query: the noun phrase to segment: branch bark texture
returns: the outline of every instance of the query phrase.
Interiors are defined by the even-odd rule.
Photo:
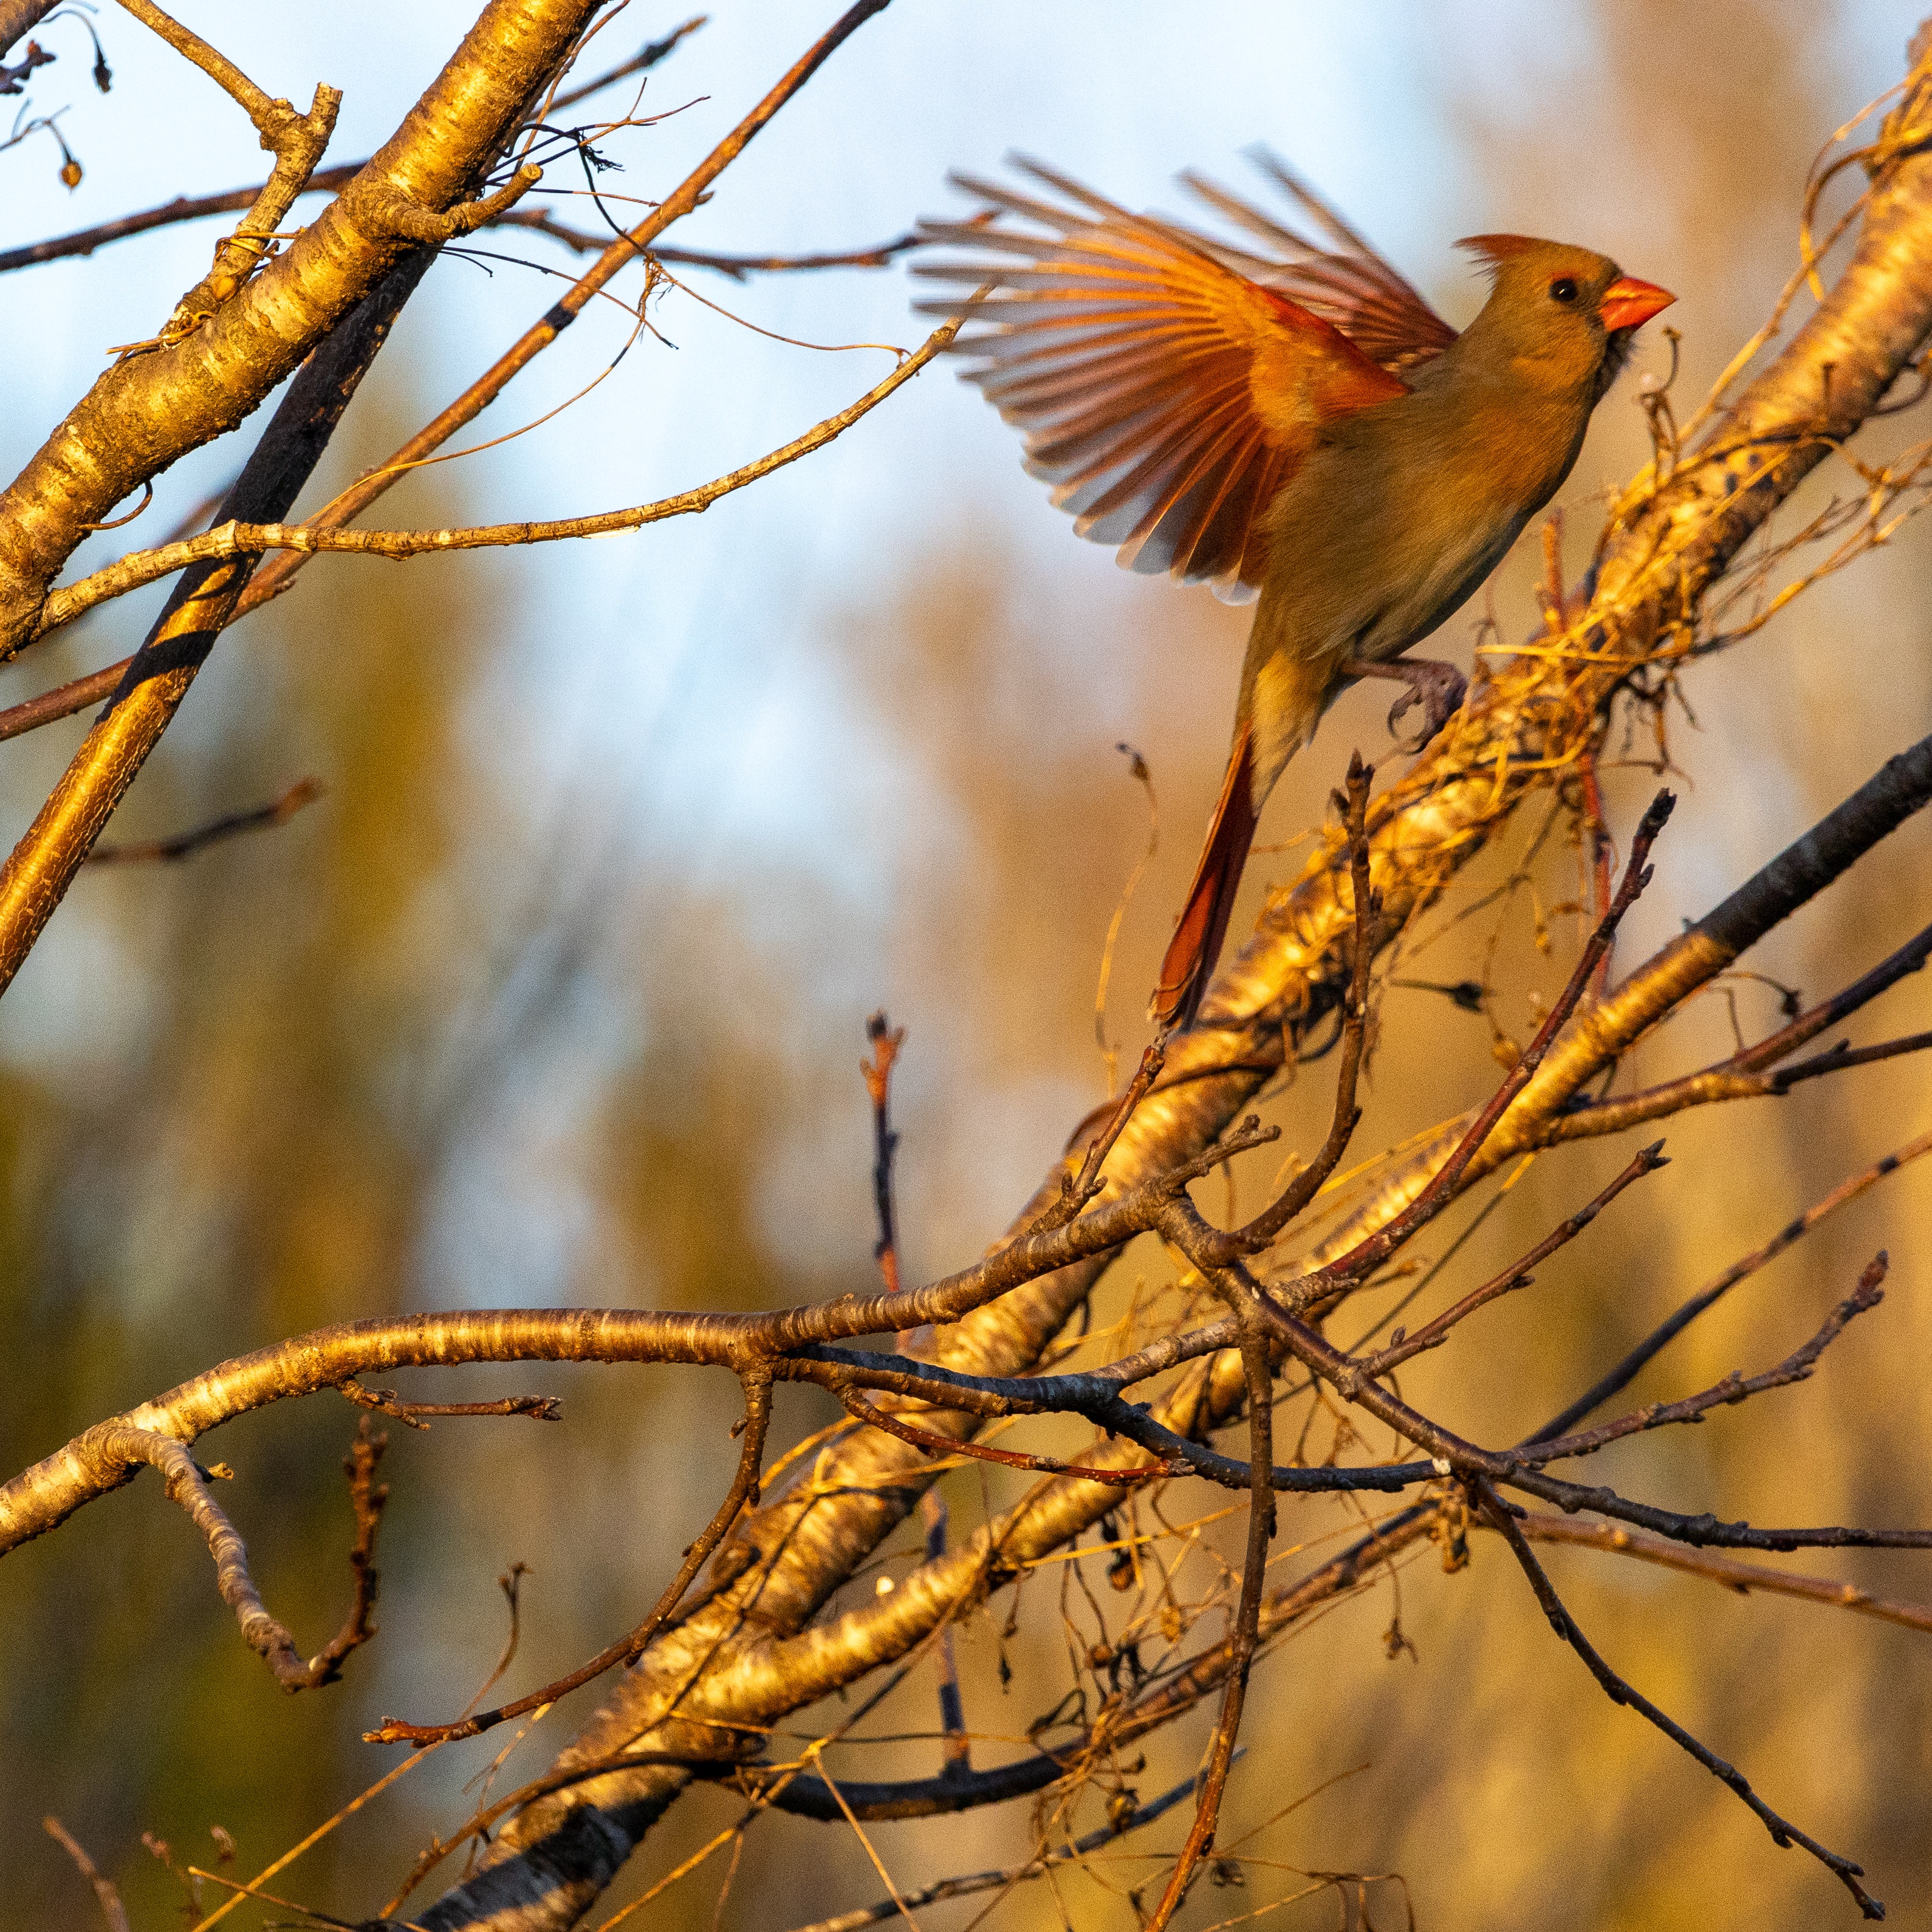
[[[1604,541],[1594,593],[1561,656],[1514,660],[1473,695],[1460,725],[1378,802],[1371,815],[1371,873],[1391,936],[1507,823],[1516,805],[1602,732],[1608,702],[1634,668],[1688,652],[1702,599],[1778,506],[1875,407],[1932,331],[1932,161],[1920,132],[1932,107],[1932,74],[1922,65],[1892,120],[1856,250],[1815,315],[1665,482],[1646,473],[1617,508]],[[619,1750],[728,1756],[744,1733],[900,1654],[956,1606],[962,1581],[916,1573],[874,1610],[807,1630],[808,1619],[910,1509],[928,1478],[917,1450],[874,1430],[842,1440],[782,1496],[748,1517],[720,1558],[741,1551],[745,1578],[662,1636],[559,1760],[597,1761]],[[1284,1059],[1301,1030],[1340,1000],[1347,980],[1353,908],[1339,837],[1265,910],[1255,937],[1210,992],[1200,1028],[1171,1044],[1162,1079],[1127,1125],[1104,1169],[1115,1192],[1210,1145]],[[505,1827],[481,1870],[422,1915],[432,1928],[560,1928],[573,1922],[689,1776],[661,1763],[606,1775],[539,1802]],[[1012,1375],[1032,1364],[1108,1264],[1100,1255],[1028,1284],[938,1334],[938,1359],[966,1373]],[[1054,1171],[1015,1222],[1010,1241],[1051,1210],[1078,1155]],[[1427,1184],[1426,1171],[1378,1200],[1375,1215],[1394,1214]],[[972,1428],[963,1415],[920,1419],[928,1428]],[[1729,926],[1706,936],[1714,952],[1732,943]],[[1097,1516],[1112,1492],[1088,1484]],[[788,1646],[784,1672],[772,1670],[774,1648]]]

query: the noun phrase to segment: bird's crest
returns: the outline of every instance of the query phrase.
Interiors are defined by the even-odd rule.
[[[1463,238],[1454,244],[1476,256],[1484,267],[1492,273],[1510,257],[1544,244],[1533,238],[1511,233],[1492,233]]]

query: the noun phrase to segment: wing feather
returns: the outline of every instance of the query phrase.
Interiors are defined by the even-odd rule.
[[[970,176],[954,178],[986,205],[974,220],[924,224],[922,235],[951,251],[916,272],[957,292],[919,305],[927,312],[969,316],[956,350],[976,359],[967,376],[1026,437],[1029,471],[1045,480],[1082,535],[1117,547],[1124,566],[1214,584],[1225,596],[1252,595],[1266,569],[1265,512],[1328,420],[1406,392],[1408,385],[1361,346],[1342,320],[1365,322],[1378,342],[1392,334],[1408,285],[1372,255],[1330,256],[1216,188],[1210,202],[1283,251],[1280,260],[1245,255],[1167,221],[1135,214],[1052,170],[1021,161],[1024,171],[1060,198],[1052,202]],[[1317,218],[1333,240],[1353,239],[1316,206]]]

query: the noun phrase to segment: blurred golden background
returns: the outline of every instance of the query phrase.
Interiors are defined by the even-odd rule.
[[[869,1120],[856,1064],[873,1009],[910,1029],[895,1102],[905,1265],[913,1279],[968,1258],[1000,1229],[1101,1096],[1092,1004],[1103,939],[1148,832],[1137,746],[1161,806],[1159,854],[1125,916],[1107,1016],[1124,1065],[1218,778],[1246,619],[1075,543],[974,394],[934,372],[811,462],[712,512],[592,552],[322,561],[226,640],[116,824],[152,837],[272,796],[312,774],[319,805],[181,866],[85,874],[0,1013],[0,1411],[8,1468],[227,1354],[364,1315],[460,1304],[756,1307],[870,1280]],[[1294,160],[1459,323],[1478,290],[1448,246],[1471,230],[1516,229],[1588,242],[1676,291],[1691,403],[1762,316],[1794,257],[1811,155],[1901,70],[1916,9],[1880,0],[1454,0],[1355,9],[898,5],[838,56],[676,238],[743,247],[857,245],[952,204],[940,178],[1033,149],[1126,200],[1181,204],[1164,180],[1183,164],[1240,184],[1234,149],[1264,138]],[[488,1674],[504,1629],[496,1577],[530,1564],[513,1689],[554,1676],[634,1622],[723,1490],[736,1410],[722,1377],[670,1369],[478,1372],[411,1384],[426,1399],[560,1393],[562,1426],[448,1420],[420,1435],[392,1426],[378,1640],[339,1686],[291,1700],[240,1644],[203,1548],[146,1476],[0,1565],[0,1927],[82,1922],[80,1880],[38,1829],[56,1813],[122,1883],[137,1924],[172,1924],[181,1899],[139,1835],[208,1862],[212,1826],[257,1869],[395,1760],[357,1741],[389,1712],[426,1720],[454,1710]],[[1850,1922],[1832,1881],[1637,1719],[1611,1707],[1489,1542],[1443,1576],[1431,1558],[1403,1574],[1400,1615],[1415,1650],[1384,1655],[1387,1590],[1329,1615],[1262,1665],[1222,1838],[1365,1766],[1255,1842],[1303,1869],[1401,1871],[1420,1925],[1754,1931]],[[1932,1924],[1932,1648],[1874,1622],[1580,1552],[1550,1555],[1567,1600],[1618,1669],[1748,1774],[1770,1803],[1861,1861],[1897,1924]],[[1802,1386],[1615,1452],[1592,1479],[1754,1521],[1921,1523],[1931,1518],[1932,1177],[1913,1168],[1869,1194],[1735,1296],[1663,1358],[1636,1393],[1673,1394],[1787,1354],[1882,1245],[1889,1297]],[[1931,1123],[1922,1063],[1910,1058],[1672,1124],[1673,1164],[1540,1276],[1418,1365],[1404,1393],[1478,1440],[1534,1426],[1718,1268]],[[1694,670],[1670,724],[1682,805],[1628,930],[1627,964],[1693,918],[1932,722],[1925,532],[1915,529]],[[592,403],[506,448],[412,481],[385,506],[386,524],[565,513],[682,487],[776,445],[870,383],[880,359],[813,355],[739,331],[677,294]],[[346,1601],[340,1462],[356,1418],[317,1398],[210,1437],[240,1478],[226,1497],[272,1608],[317,1645]],[[104,22],[118,91],[64,122],[89,180],[57,202],[17,150],[18,241],[251,178],[248,131],[194,130],[156,178],[154,146],[185,111],[159,54]],[[208,240],[201,230],[16,277],[1,292],[16,368],[32,364],[0,428],[23,458],[88,380],[100,346],[165,310]],[[547,303],[546,284],[510,262],[440,267],[353,412],[314,501],[383,454]],[[350,90],[334,159],[365,151],[466,24],[461,8],[422,6],[370,76],[387,14],[345,6],[300,22],[209,4],[196,26],[274,91]],[[661,193],[824,25],[830,10],[727,8],[653,80],[647,110],[683,115],[623,138],[622,192]],[[1815,997],[1856,976],[1923,924],[1932,835],[1910,826],[1744,963]],[[1450,930],[1408,969],[1434,980],[1485,976],[1520,1038],[1577,943],[1576,854],[1552,838],[1527,886]],[[1358,1150],[1400,1140],[1485,1093],[1496,1074],[1489,1024],[1424,992],[1391,992]],[[428,1764],[288,1875],[290,1895],[349,1918],[374,1910],[492,1747]],[[724,1924],[782,1928],[879,1895],[850,1831],[779,1817],[752,1833]],[[828,342],[910,340],[901,272],[702,292],[781,333]],[[998,1666],[1004,1599],[961,1645],[969,1726],[1016,1739],[1066,1686],[1057,1622],[1024,1621]],[[1587,1144],[1546,1156],[1491,1216],[1449,1278],[1467,1286],[1526,1246],[1610,1175],[1630,1148]],[[874,1829],[902,1884],[1022,1855],[1025,1807]],[[1340,705],[1271,801],[1262,842],[1315,823],[1349,749],[1391,756],[1374,690]],[[1636,374],[1600,412],[1562,503],[1580,571],[1604,486],[1648,454]],[[148,606],[117,608],[0,678],[7,704],[132,649]],[[79,721],[0,748],[9,837],[77,740]],[[673,1814],[608,1903],[615,1907],[734,1814],[700,1791]],[[490,435],[538,415],[596,373],[622,339],[617,324],[484,421]],[[1125,1904],[1023,1889],[997,1923],[1131,1924]],[[1640,1056],[1641,1079],[1725,1049],[1720,998]],[[1932,1602],[1920,1556],[1784,1560]],[[1640,727],[1629,763],[1606,774],[1612,830],[1625,837],[1656,782]],[[1254,1869],[1245,1888],[1200,1887],[1183,1923],[1206,1927],[1292,1888]],[[1205,1714],[1148,1744],[1146,1796],[1188,1774]],[[1533,542],[1495,586],[1505,637],[1536,622]],[[1270,1106],[1306,1149],[1329,1102],[1317,1066]],[[169,480],[155,520],[219,485],[237,454],[206,452]],[[533,1776],[589,1706],[581,1697],[538,1727],[507,1775]],[[1909,982],[1854,1029],[1861,1040],[1932,1024]],[[1529,825],[1452,893],[1429,929],[1508,878]],[[700,1876],[638,1922],[710,1924],[715,1878]],[[1348,1520],[1319,1500],[1283,1508],[1282,1540],[1330,1535]],[[921,1775],[930,1744],[878,1747],[853,1775]],[[788,1439],[832,1412],[811,1392],[784,1391]],[[1131,1255],[1097,1313],[1166,1268]],[[1748,1036],[1773,1022],[1776,995],[1736,989]],[[946,1480],[956,1527],[982,1508],[970,1472]],[[634,10],[612,32],[624,52],[670,23]],[[1924,433],[1912,415],[1880,427],[1873,447]]]

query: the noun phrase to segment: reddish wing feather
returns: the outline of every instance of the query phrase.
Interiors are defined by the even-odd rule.
[[[1259,256],[1206,244],[1230,267],[1286,294],[1341,330],[1373,361],[1394,374],[1433,358],[1455,340],[1456,332],[1431,308],[1414,287],[1269,151],[1258,146],[1247,157],[1314,221],[1334,246],[1325,250],[1292,227],[1192,170],[1180,179],[1199,198],[1265,244],[1270,253]]]
[[[1167,570],[1184,581],[1213,580],[1224,594],[1252,592],[1267,566],[1262,516],[1325,419],[1405,392],[1407,385],[1360,349],[1315,303],[1358,320],[1400,311],[1406,284],[1372,256],[1324,258],[1282,230],[1304,259],[1296,263],[1258,263],[1171,224],[1133,214],[1059,175],[1022,164],[1073,206],[1060,206],[970,178],[959,178],[992,212],[977,222],[925,224],[928,238],[958,248],[964,258],[922,264],[917,273],[962,286],[960,297],[920,304],[930,312],[970,313],[977,328],[956,346],[980,362],[970,375],[1006,418],[1026,430],[1030,470],[1054,484],[1054,501],[1075,514],[1082,535],[1119,546],[1121,562],[1141,571]],[[1237,260],[1266,270],[1271,286],[1234,266]],[[1286,275],[1314,298],[1306,303],[1281,284]],[[1046,236],[1000,224],[1011,218],[1048,230]]]

